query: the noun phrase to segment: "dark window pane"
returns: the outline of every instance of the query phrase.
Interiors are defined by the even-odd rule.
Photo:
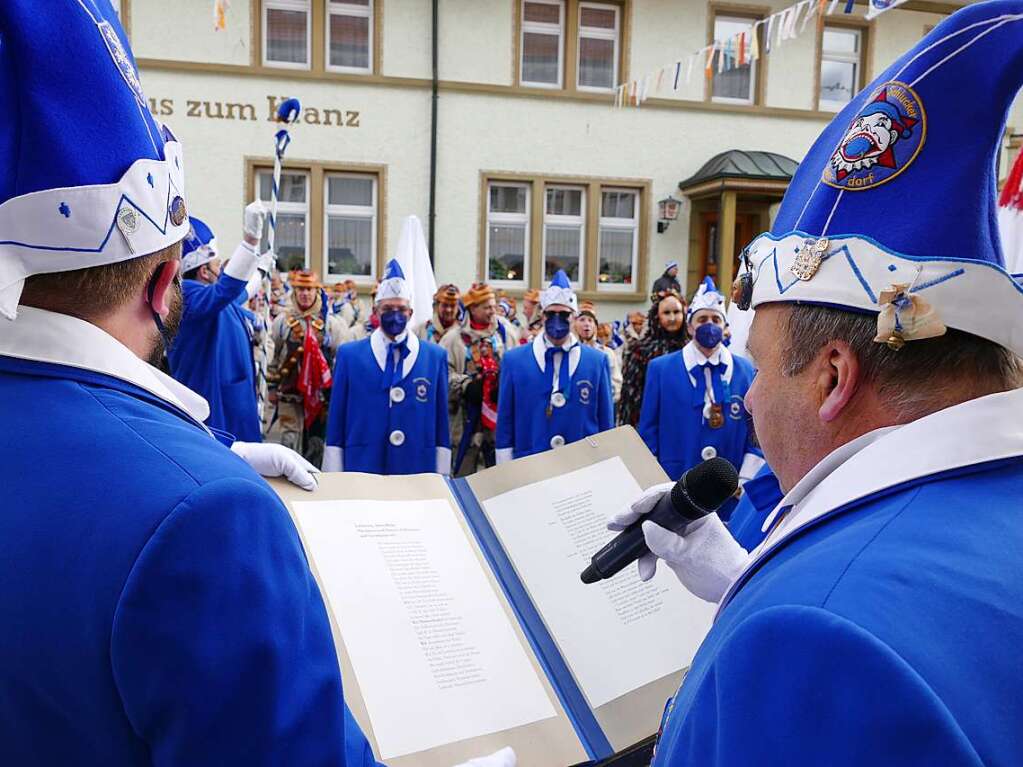
[[[579,85],[584,87],[605,88],[614,88],[614,40],[609,40],[580,37]]]
[[[490,211],[502,213],[526,213],[526,189],[521,187],[490,185]]]
[[[633,242],[636,233],[631,230],[601,230],[600,236],[599,282],[603,284],[612,284],[627,285],[632,284],[633,278],[632,272]]]
[[[523,40],[522,81],[528,82],[554,84],[558,83],[560,70],[559,39],[557,35],[530,33],[524,33]]]
[[[568,215],[577,216],[581,214],[582,196],[582,191],[577,189],[546,189],[546,213],[554,215]]]
[[[369,276],[372,271],[373,247],[373,225],[370,219],[344,217],[330,215],[328,219],[328,273],[335,275]]]
[[[609,9],[585,7],[581,9],[581,26],[611,30],[615,29],[615,13],[614,9]]]
[[[281,271],[287,271],[304,268],[306,263],[306,222],[304,214],[294,213],[279,213],[277,217],[277,223],[275,235],[275,248],[277,255],[277,268]],[[261,251],[268,248],[267,236],[264,235]]]
[[[524,276],[526,229],[525,225],[502,225],[489,226],[489,252],[487,280],[522,280]]]
[[[267,47],[266,60],[275,62],[307,64],[307,12],[276,9],[268,9],[266,16],[267,29],[266,34]]]
[[[823,60],[821,66],[821,89],[820,98],[825,101],[841,103],[846,103],[851,100],[856,91],[856,64],[845,62],[839,62]]]
[[[560,7],[556,5],[542,3],[526,2],[524,5],[524,21],[529,22],[534,22],[556,24],[560,24]]]
[[[634,218],[634,211],[636,195],[630,192],[622,192],[612,191],[602,193],[602,203],[601,216],[605,218]]]
[[[330,65],[335,66],[368,69],[370,65],[369,56],[369,18],[365,17],[336,14],[330,14]]]
[[[559,269],[563,269],[571,281],[575,282],[579,281],[579,264],[580,248],[582,233],[580,227],[548,225],[546,229],[545,258],[545,279],[550,280]]]
[[[302,203],[306,203],[306,178],[303,174],[287,173],[281,173],[279,201]],[[259,199],[267,202],[271,201],[272,172],[262,172],[259,176]]]
[[[328,204],[335,205],[372,206],[373,202],[373,180],[369,178],[344,176],[329,176],[328,181]]]

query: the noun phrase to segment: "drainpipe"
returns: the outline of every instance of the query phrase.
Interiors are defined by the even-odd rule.
[[[429,193],[429,208],[428,221],[429,225],[428,248],[431,265],[435,265],[435,229],[436,207],[437,153],[437,147],[438,133],[437,129],[438,115],[438,49],[439,45],[438,32],[438,0],[432,0],[432,89],[431,122],[430,170]]]

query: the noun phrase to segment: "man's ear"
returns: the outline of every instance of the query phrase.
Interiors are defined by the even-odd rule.
[[[838,418],[854,396],[860,384],[860,366],[857,356],[848,344],[842,341],[833,341],[823,348],[818,359],[819,368],[817,383],[821,404],[819,408],[819,416],[823,422],[831,422]]]
[[[171,304],[170,297],[172,295],[173,285],[180,269],[180,260],[175,258],[162,263],[157,266],[147,286],[147,301],[155,312],[162,317],[166,317],[169,313]]]

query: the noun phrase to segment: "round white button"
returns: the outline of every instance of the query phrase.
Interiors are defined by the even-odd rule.
[[[555,407],[559,408],[563,407],[566,403],[566,398],[563,393],[559,392],[554,392],[551,397],[551,404]]]
[[[704,460],[708,460],[717,457],[717,450],[712,446],[705,446],[701,451],[701,458]]]
[[[400,447],[404,443],[405,439],[405,434],[400,430],[395,430],[390,433],[389,440],[392,445],[396,447]]]
[[[390,396],[391,400],[395,403],[401,403],[405,398],[405,391],[400,387],[395,386],[390,389]]]
[[[551,438],[550,443],[551,448],[557,448],[561,447],[565,445],[565,438],[561,435],[556,435]]]

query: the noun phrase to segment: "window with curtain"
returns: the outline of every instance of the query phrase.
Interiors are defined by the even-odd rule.
[[[310,0],[263,0],[263,61],[265,65],[292,68],[308,68],[310,64]]]
[[[581,3],[579,7],[579,35],[577,87],[587,89],[610,90],[614,88],[618,80],[619,14],[620,8],[616,5],[593,3]]]
[[[491,182],[488,186],[486,276],[488,282],[521,287],[525,286],[528,278],[530,185],[499,182]]]
[[[639,192],[634,189],[617,189],[604,187],[601,191],[601,202],[598,239],[598,261],[597,290],[626,292],[634,290],[635,279],[638,269],[638,242]]]
[[[275,248],[277,255],[277,267],[279,271],[307,268],[309,263],[308,256],[308,226],[309,204],[308,186],[309,178],[307,173],[296,171],[283,171],[281,175],[275,233]],[[273,170],[258,170],[257,175],[258,198],[270,207]],[[260,247],[261,252],[268,249],[267,229]]]
[[[714,23],[714,40],[717,44],[712,60],[712,100],[729,103],[752,104],[755,99],[756,77],[756,64],[748,61],[741,66],[737,66],[740,54],[736,42],[738,34],[744,33],[748,54],[748,47],[757,19],[732,16],[716,16]]]
[[[328,45],[327,66],[332,70],[350,72],[369,73],[372,69],[372,48],[373,4],[372,0],[329,0],[327,4],[327,18]]]
[[[573,284],[577,286],[581,284],[583,271],[583,255],[585,244],[585,191],[580,187],[548,186],[545,191],[545,205],[543,247],[544,279],[548,283],[559,269],[563,269]]]
[[[377,177],[372,175],[341,173],[328,173],[325,178],[324,205],[326,230],[324,239],[326,275],[330,277],[351,278],[357,281],[371,282],[376,276],[377,186]]]
[[[563,74],[564,26],[565,7],[563,0],[525,0],[522,4],[522,26],[520,78],[522,84],[545,87],[561,87]]]
[[[861,74],[861,59],[862,39],[860,30],[834,26],[825,26],[822,33],[821,48],[819,106],[821,110],[839,111],[848,103],[858,91]]]

